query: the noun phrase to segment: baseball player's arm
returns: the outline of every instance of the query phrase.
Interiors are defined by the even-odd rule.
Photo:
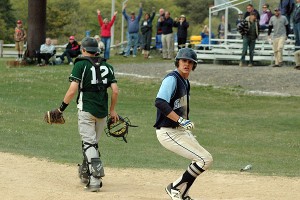
[[[78,90],[79,83],[75,81],[72,81],[69,88],[66,93],[63,101],[65,104],[69,104],[74,97]]]
[[[155,105],[162,113],[170,119],[176,122],[177,122],[180,117],[180,116],[176,114],[166,100],[160,98],[156,98]]]
[[[118,119],[118,115],[116,111],[115,112],[115,107],[117,103],[118,95],[118,88],[117,83],[112,83],[111,85],[112,93],[111,98],[110,113],[111,118],[113,118],[116,122]]]
[[[178,122],[178,121],[180,117],[181,116],[177,115],[174,111],[171,111],[167,116],[168,118],[176,122]]]
[[[179,126],[180,126],[185,129],[189,130],[194,128],[194,123],[189,120],[183,118],[175,113],[170,106],[166,100],[158,98],[156,98],[155,105],[162,113],[170,119],[176,122],[178,122]]]

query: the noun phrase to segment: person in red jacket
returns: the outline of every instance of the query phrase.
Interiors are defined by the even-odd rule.
[[[104,43],[105,47],[104,54],[104,58],[108,60],[110,56],[110,52],[111,36],[111,28],[113,25],[115,21],[117,13],[117,11],[115,11],[113,16],[110,22],[107,18],[102,19],[101,12],[99,9],[97,9],[98,19],[99,24],[101,28],[101,41]]]

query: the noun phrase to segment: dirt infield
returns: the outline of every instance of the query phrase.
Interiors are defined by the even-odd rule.
[[[103,181],[104,185],[100,192],[96,193],[90,193],[83,190],[84,185],[80,184],[77,174],[77,166],[64,165],[34,158],[30,158],[18,155],[14,155],[7,153],[0,153],[0,174],[1,172],[0,187],[1,199],[6,200],[72,200],[92,199],[111,200],[140,200],[169,199],[164,190],[164,188],[170,181],[175,179],[182,171],[164,170],[132,169],[127,169],[105,168],[106,175]],[[196,199],[207,200],[229,199],[234,200],[278,200],[276,199],[293,200],[300,199],[300,178],[275,177],[259,176],[253,175],[249,172],[239,173],[241,172],[230,172],[207,171],[198,178],[190,192],[191,196]]]

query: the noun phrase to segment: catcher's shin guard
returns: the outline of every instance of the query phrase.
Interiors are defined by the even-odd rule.
[[[78,164],[78,175],[82,183],[88,183],[89,181],[89,171],[88,167],[85,162],[84,160],[82,165],[80,164]]]
[[[89,177],[92,176],[96,178],[105,177],[103,165],[100,159],[100,153],[98,150],[98,144],[91,144],[86,142],[82,142],[82,150],[84,159],[83,164],[84,162],[87,169],[89,171],[87,172]],[[83,165],[84,167],[84,164]]]
[[[89,170],[88,165],[86,159],[85,161],[84,159],[82,164],[78,164],[78,175],[81,180],[81,182],[86,184],[87,182],[88,184],[89,178]]]
[[[91,158],[91,175],[96,178],[100,178],[105,176],[104,171],[104,169],[101,161],[100,158]]]

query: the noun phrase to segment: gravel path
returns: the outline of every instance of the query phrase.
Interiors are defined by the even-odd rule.
[[[268,66],[246,67],[240,67],[237,65],[226,65],[204,64],[198,64],[197,69],[193,72],[191,74],[189,78],[192,84],[205,85],[211,85],[217,87],[226,87],[233,88],[239,87],[249,94],[261,95],[284,96],[300,96],[300,71],[296,70],[292,67],[287,67],[275,68]],[[161,80],[167,72],[175,68],[172,61],[152,62],[149,59],[148,62],[142,63],[130,63],[114,65],[117,76],[120,75],[140,76],[146,78],[156,78]]]

